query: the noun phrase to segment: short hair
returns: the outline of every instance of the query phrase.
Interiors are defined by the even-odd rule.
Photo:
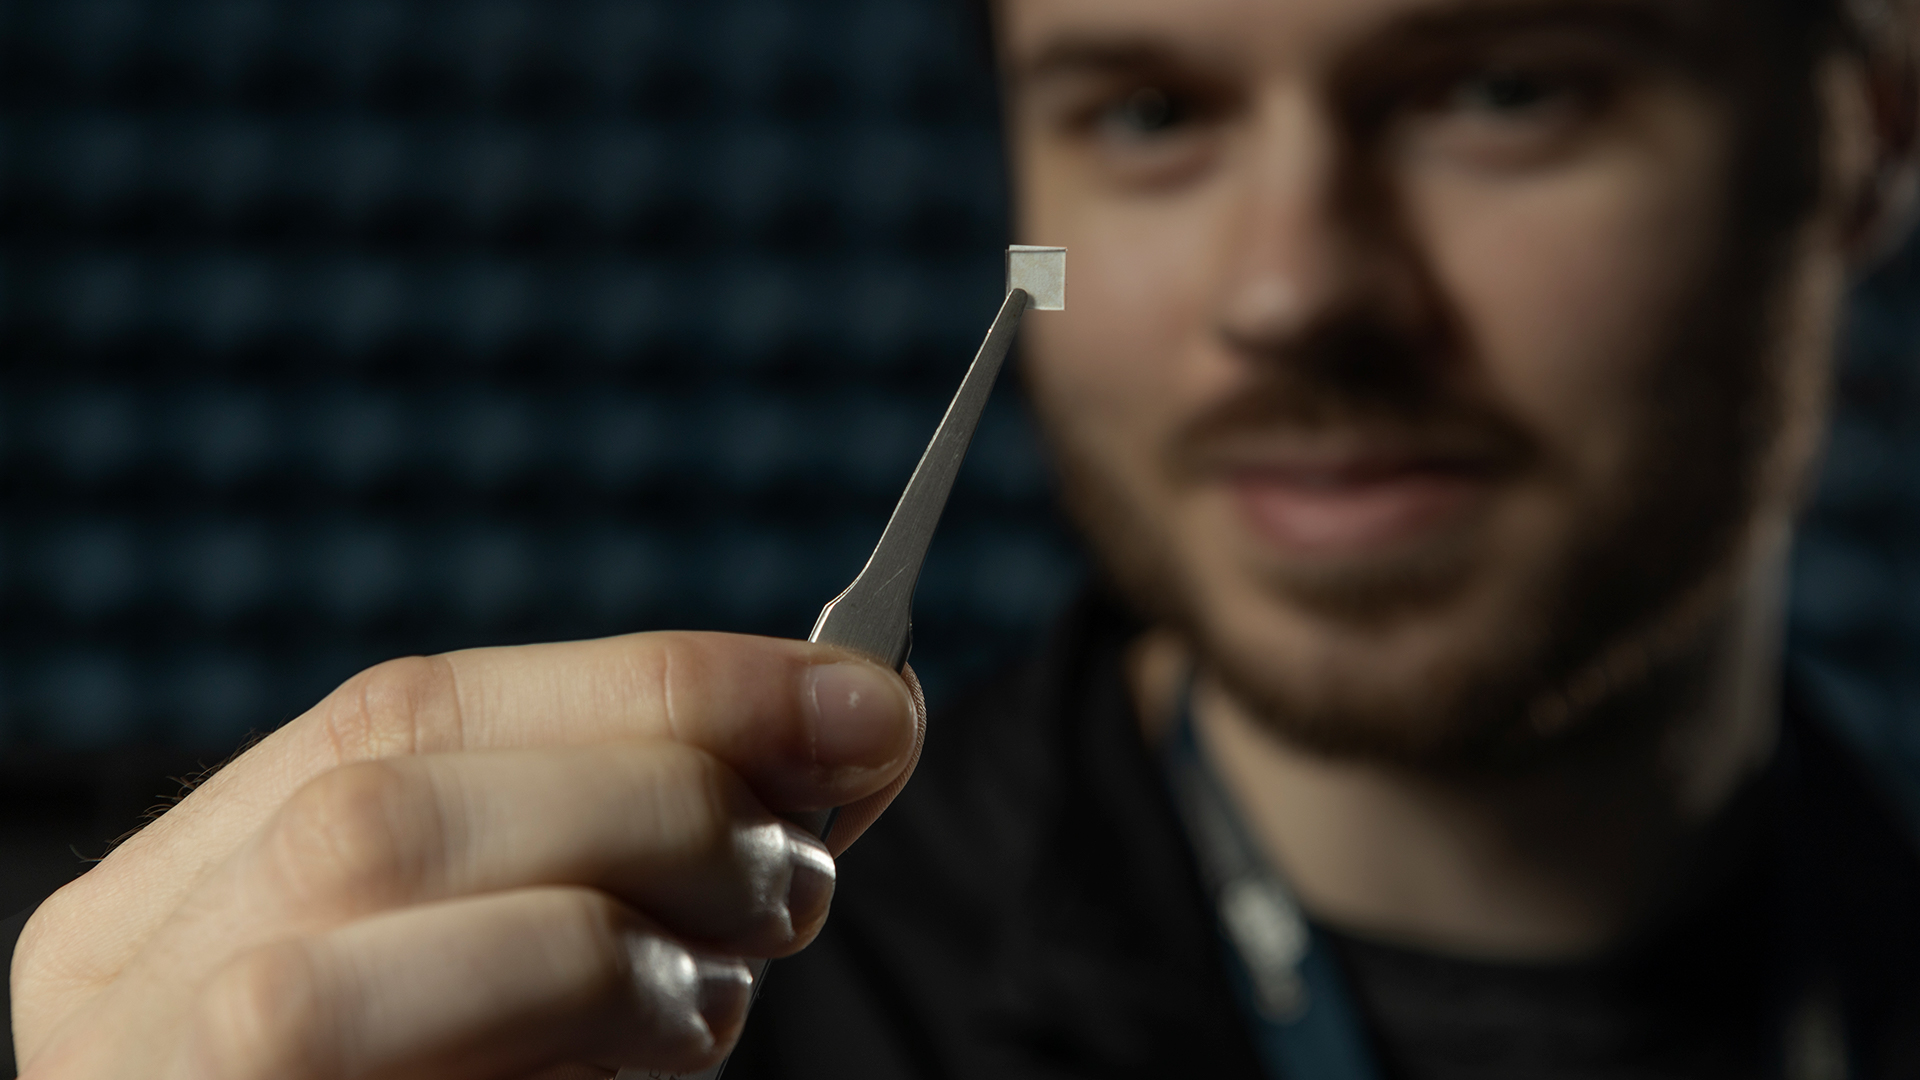
[[[1920,0],[1775,0],[1790,9],[1795,22],[1829,44],[1847,48],[1878,62],[1890,62],[1903,67],[1912,65],[1920,38],[1916,21]],[[990,58],[994,50],[994,0],[958,0],[968,27]]]
[[[1915,0],[1816,0],[1817,6],[1835,8],[1827,16],[1840,32],[1844,39],[1865,53],[1910,59],[1915,47]],[[988,0],[979,0],[979,18],[990,17]]]

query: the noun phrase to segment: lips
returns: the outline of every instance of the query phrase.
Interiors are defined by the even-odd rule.
[[[1337,455],[1298,455],[1236,464],[1226,471],[1229,485],[1243,517],[1264,541],[1287,552],[1312,556],[1358,555],[1382,549],[1410,546],[1459,522],[1489,497],[1497,477],[1490,463],[1431,455],[1350,453]]]

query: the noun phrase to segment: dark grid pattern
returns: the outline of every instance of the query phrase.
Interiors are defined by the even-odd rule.
[[[1877,751],[1879,764],[1904,774],[1910,796],[1920,775],[1920,363],[1920,237],[1856,291],[1847,336],[1847,356],[1838,381],[1838,409],[1821,489],[1799,537],[1793,590],[1791,650],[1794,670],[1861,742]],[[1911,819],[1920,823],[1920,800],[1908,805]]]
[[[676,624],[796,634],[855,568],[997,300],[1004,224],[989,86],[945,0],[0,0],[0,742],[81,746],[160,741],[213,748],[286,717],[365,663],[397,653]],[[1830,476],[1798,562],[1794,648],[1869,738],[1920,763],[1920,580],[1914,354],[1920,272],[1910,256],[1862,290]],[[923,590],[919,659],[941,682],[1033,629],[1070,586],[1073,560],[1050,521],[1044,474],[1013,401],[1003,399],[977,449]]]
[[[283,719],[365,664],[393,654],[674,625],[799,634],[861,561],[998,302],[1004,225],[990,87],[954,12],[938,0],[782,3],[591,0],[18,0],[0,4],[0,355],[6,356],[0,466],[0,695],[7,741],[85,746],[152,740],[213,748]],[[1003,395],[972,461],[922,592],[919,660],[938,685],[1043,620],[1074,576],[1069,550],[1048,528],[1047,482],[1013,397]]]

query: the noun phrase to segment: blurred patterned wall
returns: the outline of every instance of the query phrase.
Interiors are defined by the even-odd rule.
[[[1920,777],[1920,239],[1916,239],[1856,290],[1838,382],[1838,403],[1825,474],[1796,551],[1791,617],[1790,666],[1804,690],[1866,746],[1879,766],[1904,774],[1910,820],[1920,822],[1914,779]]]
[[[149,743],[216,749],[287,718],[366,663],[401,653],[673,625],[798,634],[858,566],[998,299],[1005,225],[990,85],[948,0],[0,0],[0,745],[81,747]],[[1920,764],[1920,571],[1920,431],[1914,420],[1920,266],[1907,256],[1861,290],[1828,483],[1798,558],[1795,658],[1864,736]],[[922,589],[917,659],[940,691],[1033,632],[1073,586],[1075,561],[1050,516],[1046,479],[1016,399],[1003,393],[972,459]]]
[[[990,82],[956,4],[930,0],[0,0],[0,744],[81,747],[152,743],[216,749],[289,718],[359,668],[391,655],[664,626],[800,635],[858,568],[1000,301],[1005,224]],[[937,692],[1040,625],[1074,581],[1074,557],[1050,524],[1047,481],[1014,393],[999,395],[922,585],[916,660]]]

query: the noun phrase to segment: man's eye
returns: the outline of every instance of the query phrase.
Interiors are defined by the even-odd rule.
[[[1485,113],[1513,115],[1535,112],[1554,105],[1568,103],[1569,88],[1548,79],[1526,72],[1486,72],[1464,79],[1453,87],[1450,104],[1456,108]]]
[[[1164,135],[1188,121],[1190,110],[1171,94],[1157,87],[1141,87],[1105,108],[1098,118],[1099,127],[1112,134],[1135,139]]]
[[[1404,115],[1402,134],[1408,138],[1406,145],[1454,162],[1490,167],[1511,168],[1543,164],[1580,145],[1581,136],[1597,130],[1594,123],[1605,115],[1619,81],[1597,65],[1562,62],[1539,64],[1482,64],[1436,79],[1414,95],[1415,105]]]

